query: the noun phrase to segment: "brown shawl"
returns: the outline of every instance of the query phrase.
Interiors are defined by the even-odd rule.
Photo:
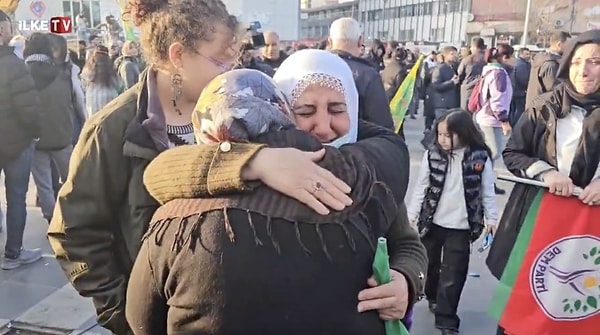
[[[350,195],[354,204],[341,211],[332,211],[328,216],[321,216],[305,205],[266,186],[261,186],[251,193],[245,194],[236,194],[213,198],[179,199],[170,201],[158,209],[155,213],[146,237],[168,224],[181,224],[181,234],[185,231],[193,235],[194,227],[187,229],[190,220],[194,221],[191,225],[199,225],[202,220],[202,215],[211,211],[220,210],[224,212],[224,225],[232,242],[235,238],[227,213],[229,209],[245,210],[248,214],[248,224],[253,227],[253,215],[261,215],[267,218],[267,228],[270,232],[270,219],[275,218],[283,219],[295,224],[298,242],[303,246],[305,251],[310,254],[302,242],[298,225],[300,223],[309,223],[314,225],[325,253],[329,256],[323,237],[320,232],[320,224],[335,224],[345,231],[350,247],[354,244],[346,228],[347,223],[353,225],[370,241],[373,248],[377,237],[385,235],[398,212],[396,200],[387,186],[376,180],[374,171],[362,162],[364,158],[351,155],[325,146],[327,153],[319,164],[351,186],[352,190]],[[295,129],[284,130],[262,134],[257,142],[267,144],[271,147],[293,147],[303,150],[317,150],[323,147],[319,142],[306,133]],[[180,248],[190,240],[190,236],[179,236],[172,247],[174,250]],[[359,228],[359,223],[367,222],[368,231]],[[274,236],[270,236],[274,245],[278,244]]]

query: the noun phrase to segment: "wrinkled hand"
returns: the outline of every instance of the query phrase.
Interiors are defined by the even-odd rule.
[[[555,170],[550,171],[546,172],[542,175],[543,182],[547,184],[549,188],[549,192],[556,195],[567,197],[573,195],[574,185],[571,179],[563,174]]]
[[[407,312],[409,295],[408,283],[404,275],[394,270],[390,270],[392,279],[388,284],[378,285],[374,277],[369,278],[368,282],[369,288],[361,291],[358,296],[359,301],[358,308],[359,313],[373,310],[379,311],[379,317],[383,320],[399,320],[403,318]]]
[[[314,163],[321,160],[325,154],[325,148],[315,152],[304,152],[294,148],[266,148],[259,151],[249,164],[242,177],[246,180],[261,180],[265,185],[305,204],[321,215],[327,215],[330,211],[326,206],[336,210],[342,210],[353,203],[351,199],[347,194],[352,190],[349,186],[330,172]]]
[[[579,199],[584,203],[591,206],[596,206],[600,205],[600,180],[597,179],[591,182],[588,186],[584,188],[583,192],[579,195]]]

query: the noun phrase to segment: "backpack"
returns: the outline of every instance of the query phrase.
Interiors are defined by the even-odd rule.
[[[485,76],[479,76],[481,77],[477,79],[477,81],[469,98],[467,108],[469,112],[474,113],[475,113],[481,110],[483,106],[481,104],[481,93],[484,81],[485,80],[483,80]],[[489,95],[489,90],[488,92],[488,97]]]

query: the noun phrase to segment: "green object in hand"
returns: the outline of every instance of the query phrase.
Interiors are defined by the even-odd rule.
[[[373,272],[376,280],[379,285],[386,284],[391,281],[389,258],[387,247],[387,238],[379,237],[373,265]],[[404,324],[400,320],[386,320],[385,325],[386,335],[410,335]]]

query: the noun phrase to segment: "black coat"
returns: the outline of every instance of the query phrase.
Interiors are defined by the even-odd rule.
[[[389,129],[394,129],[394,123],[390,113],[389,102],[386,96],[381,77],[379,73],[368,60],[359,57],[355,57],[348,53],[340,50],[331,51],[341,57],[349,66],[352,71],[359,96],[359,118],[363,120],[368,121]]]
[[[383,85],[389,102],[392,100],[395,94],[408,74],[408,69],[407,65],[403,62],[394,59],[389,62],[381,74]]]
[[[0,169],[5,163],[15,159],[32,143],[33,139],[41,137],[41,122],[42,110],[38,91],[36,90],[34,81],[25,63],[15,55],[12,47],[0,46],[0,152]]]
[[[517,176],[526,178],[525,171],[531,175],[533,170],[537,170],[534,174],[541,172],[534,164],[540,165],[540,161],[545,162],[555,168],[557,167],[556,152],[556,120],[570,113],[571,107],[571,102],[563,86],[559,85],[554,90],[543,95],[523,115],[514,128],[511,136],[503,152],[503,159],[509,171]],[[528,210],[539,188],[522,184],[516,184],[508,200],[493,243],[486,262],[490,270],[495,277],[500,279]],[[600,107],[585,117],[583,128],[582,141],[573,161],[570,177],[575,185],[584,188],[591,182],[598,167],[600,157]]]
[[[434,68],[431,81],[429,99],[433,101],[433,105],[434,109],[447,109],[458,108],[460,105],[460,93],[458,84],[452,82],[452,78],[456,75],[456,73],[452,66],[446,63],[442,63]]]

